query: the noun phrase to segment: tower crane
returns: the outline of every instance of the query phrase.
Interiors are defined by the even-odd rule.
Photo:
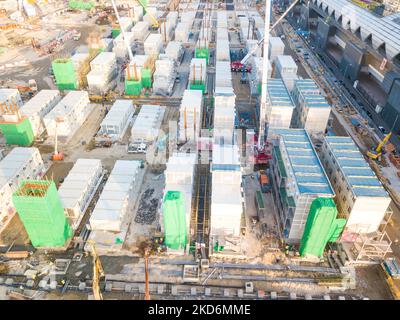
[[[267,159],[265,144],[268,131],[268,120],[270,111],[271,111],[267,104],[267,82],[268,78],[269,54],[269,41],[270,33],[290,11],[296,4],[299,0],[295,0],[276,22],[270,27],[271,13],[271,0],[266,0],[264,28],[264,35],[258,42],[256,46],[255,45],[240,62],[245,70],[245,65],[249,58],[258,50],[259,46],[263,45],[263,64],[262,83],[261,90],[260,113],[259,129],[257,145],[255,148],[256,155],[256,159],[260,160],[263,159]]]

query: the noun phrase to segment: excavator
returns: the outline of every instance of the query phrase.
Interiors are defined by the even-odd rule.
[[[367,156],[371,159],[375,160],[379,160],[381,158],[382,154],[383,148],[389,140],[391,138],[393,130],[395,126],[398,119],[398,116],[397,116],[391,130],[378,145],[376,148],[367,152]]]

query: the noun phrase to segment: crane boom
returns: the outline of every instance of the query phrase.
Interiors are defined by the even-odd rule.
[[[148,14],[153,21],[154,23],[153,22],[153,27],[158,28],[159,28],[159,23],[157,19],[148,11],[146,13]],[[144,8],[142,9],[146,10],[146,8],[144,4],[143,4],[141,0],[135,0]]]
[[[133,55],[132,50],[128,41],[124,28],[123,28],[121,23],[120,18],[115,2],[115,0],[111,0],[113,8],[114,9],[117,20],[120,26],[121,31],[125,45],[127,47],[130,63],[133,59]]]

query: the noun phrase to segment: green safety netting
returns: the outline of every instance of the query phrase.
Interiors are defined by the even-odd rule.
[[[165,242],[166,246],[172,249],[177,249],[184,248],[186,245],[188,240],[187,237],[186,222],[185,203],[184,197],[182,193],[178,191],[168,191],[165,196],[163,202],[163,214],[165,237]]]
[[[58,89],[63,90],[73,90],[78,89],[78,79],[71,59],[57,59],[52,62],[52,67],[56,82]]]
[[[301,240],[299,252],[301,256],[311,255],[312,256],[321,257],[328,242],[334,242],[337,240],[344,228],[346,221],[345,219],[336,219],[337,213],[338,212],[335,204],[332,198],[317,198],[312,202],[306,223],[304,232]]]
[[[13,203],[23,223],[31,242],[34,247],[60,247],[64,246],[66,242],[72,235],[72,230],[65,215],[55,184],[51,181],[41,180],[25,180],[13,195]]]
[[[6,143],[10,145],[29,146],[33,143],[35,137],[32,128],[31,124],[28,118],[26,118],[21,121],[17,123],[0,123],[0,130],[6,139]]]
[[[201,58],[206,59],[206,63],[208,66],[209,60],[209,49],[207,48],[196,48],[195,51],[195,58]]]
[[[125,94],[128,95],[133,95],[135,96],[140,95],[141,92],[143,88],[142,83],[140,80],[134,81],[136,80],[125,80]]]
[[[141,76],[142,86],[145,88],[151,88],[152,86],[152,74],[151,69],[147,68],[143,68],[141,71]]]
[[[91,10],[94,6],[94,1],[72,0],[70,0],[69,3],[69,7],[70,9],[79,10]]]

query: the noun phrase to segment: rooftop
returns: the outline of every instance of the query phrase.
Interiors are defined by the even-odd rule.
[[[299,191],[302,194],[315,194],[333,197],[334,196],[334,192],[316,153],[313,147],[307,132],[303,129],[272,129],[273,133],[280,135],[283,142],[286,153],[289,159],[289,164],[294,174],[296,183]]]
[[[344,175],[356,196],[383,197],[388,197],[387,193],[378,179],[351,138],[349,137],[344,137],[333,136],[327,137],[325,139],[332,153],[339,165]]]
[[[285,107],[293,107],[294,109],[294,104],[284,83],[281,79],[269,79],[267,85],[268,97],[270,102],[273,107],[275,106],[280,107],[278,106]]]

